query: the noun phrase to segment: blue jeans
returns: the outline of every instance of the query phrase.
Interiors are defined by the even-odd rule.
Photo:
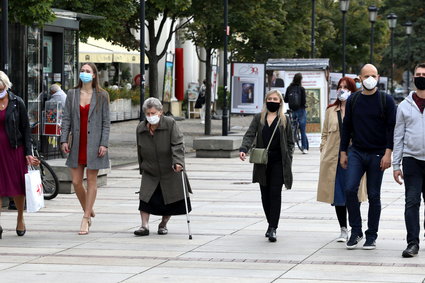
[[[303,109],[299,109],[293,112],[294,118],[295,116],[298,120],[299,125],[300,129],[301,136],[302,148],[307,150],[309,149],[309,145],[306,133],[306,112],[305,108],[301,108]]]
[[[348,160],[346,192],[346,204],[349,216],[349,223],[352,229],[352,234],[362,236],[362,222],[360,210],[360,203],[358,199],[358,192],[361,178],[366,172],[367,182],[367,191],[369,204],[368,217],[368,229],[365,233],[367,239],[376,240],[381,212],[381,203],[380,196],[383,173],[380,168],[380,163],[383,155],[379,155],[365,152],[353,148],[348,154]]]
[[[421,200],[421,195],[425,181],[425,161],[418,160],[412,157],[403,157],[403,171],[405,187],[405,212],[404,214],[407,233],[407,243],[414,243],[419,245],[420,222],[419,215]]]

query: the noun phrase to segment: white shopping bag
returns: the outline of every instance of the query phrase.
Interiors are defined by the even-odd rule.
[[[44,207],[44,201],[43,188],[42,184],[39,170],[28,170],[28,174],[25,174],[26,196],[26,204],[27,212],[36,212]]]

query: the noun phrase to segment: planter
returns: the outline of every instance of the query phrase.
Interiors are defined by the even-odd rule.
[[[113,121],[119,121],[131,119],[135,119],[139,118],[139,112],[140,105],[136,105],[132,106],[131,99],[117,99],[111,102],[110,103],[110,120]]]

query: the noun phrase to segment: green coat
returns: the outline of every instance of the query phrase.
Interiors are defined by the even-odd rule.
[[[149,132],[148,126],[146,121],[140,122],[137,128],[137,146],[139,166],[140,173],[142,177],[139,198],[145,202],[149,202],[158,185],[161,184],[161,189],[165,204],[169,204],[184,199],[181,173],[177,173],[173,171],[173,165],[178,164],[185,166],[184,155],[184,147],[183,136],[178,128],[174,119],[165,116],[161,116],[158,127],[155,131],[153,137]],[[190,190],[186,175],[186,189]]]
[[[289,117],[287,116],[285,128],[282,123],[279,124],[280,138],[280,145],[282,158],[283,170],[284,184],[287,189],[291,189],[293,181],[292,170],[292,158],[294,150],[294,144],[290,121]],[[248,152],[254,144],[254,139],[257,148],[264,148],[268,145],[264,145],[262,137],[262,132],[264,125],[260,121],[260,113],[255,115],[248,129],[243,138],[242,144],[239,151]],[[254,164],[253,175],[252,182],[265,186],[267,184],[266,175],[266,165]]]

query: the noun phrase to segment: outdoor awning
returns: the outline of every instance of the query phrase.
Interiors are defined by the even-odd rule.
[[[104,63],[112,63],[113,57],[113,52],[110,50],[98,47],[93,45],[80,42],[79,43],[79,62],[81,63],[85,62]]]
[[[137,50],[128,50],[123,47],[115,45],[103,39],[88,38],[87,43],[79,43],[80,48],[79,53],[79,61],[82,62],[107,63],[115,62],[124,63],[133,63],[140,64],[140,52]],[[145,64],[148,64],[148,60],[145,55]],[[111,57],[109,60],[109,55]]]

